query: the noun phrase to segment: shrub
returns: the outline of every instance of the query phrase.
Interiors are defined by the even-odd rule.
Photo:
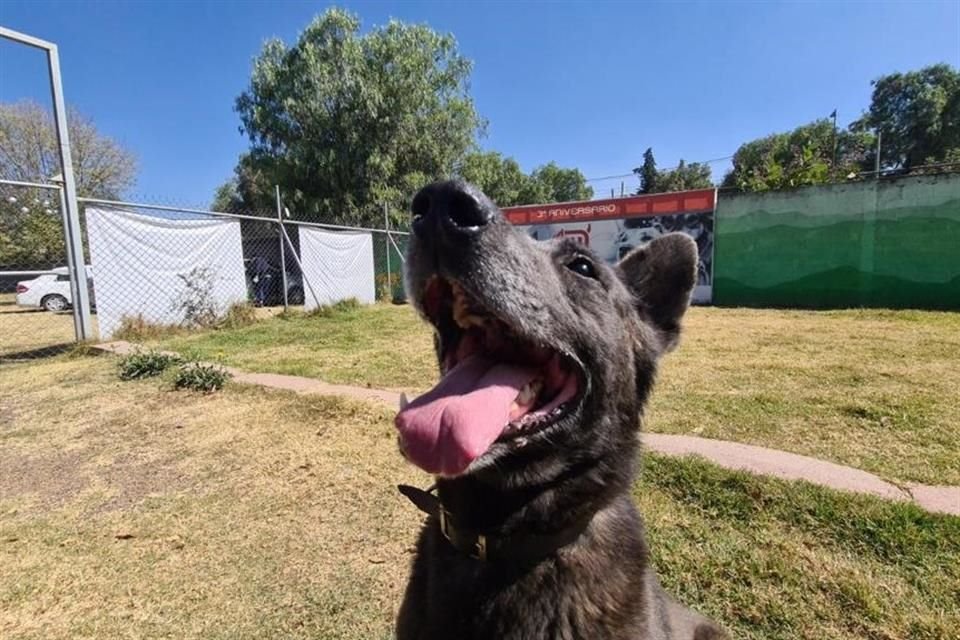
[[[146,352],[136,352],[123,357],[120,361],[118,367],[119,377],[124,380],[142,379],[159,375],[172,365],[181,362],[181,358],[175,354],[170,354],[151,350]]]
[[[219,319],[218,309],[213,292],[216,278],[216,272],[211,267],[195,267],[185,274],[176,274],[183,284],[183,288],[173,303],[173,310],[179,312],[183,317],[182,325],[191,328],[202,328],[214,326]]]
[[[228,372],[218,365],[196,362],[188,362],[180,365],[173,379],[173,384],[176,389],[186,389],[209,393],[221,389],[230,376]]]

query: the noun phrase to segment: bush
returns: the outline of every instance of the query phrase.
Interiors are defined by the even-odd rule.
[[[217,306],[213,292],[216,278],[216,272],[211,267],[195,267],[185,274],[177,274],[178,278],[183,282],[183,287],[173,305],[173,310],[179,312],[183,317],[182,325],[191,328],[205,328],[215,326],[219,319]]]
[[[188,362],[180,365],[173,379],[173,384],[176,389],[186,389],[209,393],[221,389],[231,375],[221,367],[217,365],[198,362]]]
[[[181,362],[181,358],[175,354],[171,354],[154,351],[136,352],[123,357],[120,361],[118,367],[119,377],[123,380],[130,380],[141,379],[160,375],[170,366]]]

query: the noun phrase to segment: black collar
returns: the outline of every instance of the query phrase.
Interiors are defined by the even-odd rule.
[[[548,534],[516,533],[509,535],[498,535],[490,533],[483,533],[458,526],[450,512],[445,509],[439,498],[431,493],[435,489],[435,485],[426,491],[407,485],[398,485],[398,490],[406,497],[421,511],[438,519],[441,533],[453,547],[470,557],[481,561],[492,562],[504,560],[520,563],[532,562],[545,558],[557,550],[575,541],[584,531],[592,519],[592,513],[556,533]]]

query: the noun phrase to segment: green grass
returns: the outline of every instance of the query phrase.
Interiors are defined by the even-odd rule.
[[[120,382],[111,358],[65,357],[15,365],[0,380],[0,575],[0,635],[9,639],[92,638],[272,638],[387,639],[400,600],[421,515],[394,488],[397,483],[429,484],[429,478],[399,459],[389,408],[328,397],[296,395],[228,384],[219,395],[178,394],[160,389],[153,380]],[[914,507],[727,471],[696,460],[646,456],[634,494],[647,521],[654,559],[664,584],[685,602],[715,617],[740,639],[945,639],[960,626],[960,518],[927,514]]]
[[[226,364],[251,371],[270,372],[319,378],[329,382],[386,388],[427,389],[436,377],[436,368],[429,329],[418,320],[409,307],[382,304],[358,308],[347,304],[339,307],[326,307],[309,314],[293,312],[268,319],[247,327],[230,331],[220,330],[178,336],[149,343],[203,359],[221,360]]]
[[[647,418],[647,430],[737,441],[809,455],[870,471],[896,482],[960,485],[960,354],[960,313],[877,310],[799,311],[692,308],[689,313],[681,346],[665,358]],[[421,391],[435,384],[437,375],[430,330],[408,306],[377,305],[331,312],[322,317],[297,314],[265,320],[238,330],[189,334],[151,343],[244,369],[316,377],[330,382]]]

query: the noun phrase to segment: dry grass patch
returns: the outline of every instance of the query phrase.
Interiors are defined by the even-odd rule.
[[[56,313],[17,307],[15,303],[15,297],[10,297],[0,302],[0,363],[7,359],[19,358],[34,351],[48,349],[53,350],[71,343],[75,340],[72,311]],[[97,321],[95,313],[92,318],[95,336],[97,328]]]
[[[830,460],[876,473],[888,479],[943,484],[960,484],[960,368],[960,313],[866,310],[823,312],[729,309],[693,309],[688,318],[684,340],[679,349],[665,359],[649,413],[647,428],[655,432],[688,434],[766,446]]]
[[[879,310],[798,311],[701,308],[690,309],[682,345],[664,360],[645,428],[656,432],[688,434],[760,445],[805,454],[874,472],[889,480],[960,485],[960,355],[960,313]],[[291,314],[235,331],[210,332],[174,338],[157,344],[206,359],[218,359],[243,369],[315,377],[331,382],[421,391],[435,384],[437,374],[430,331],[409,306],[378,305],[315,317]]]
[[[5,638],[283,638],[388,639],[421,516],[394,488],[398,482],[426,485],[430,480],[399,460],[388,408],[330,397],[302,396],[231,385],[215,396],[163,391],[155,381],[118,382],[111,357],[60,359],[10,367],[0,379],[0,468],[24,470],[0,475],[0,635]],[[655,556],[666,584],[688,602],[716,616],[743,638],[945,638],[960,624],[956,604],[960,562],[960,519],[926,514],[913,507],[722,471],[705,463],[648,457],[636,495],[649,522]]]

